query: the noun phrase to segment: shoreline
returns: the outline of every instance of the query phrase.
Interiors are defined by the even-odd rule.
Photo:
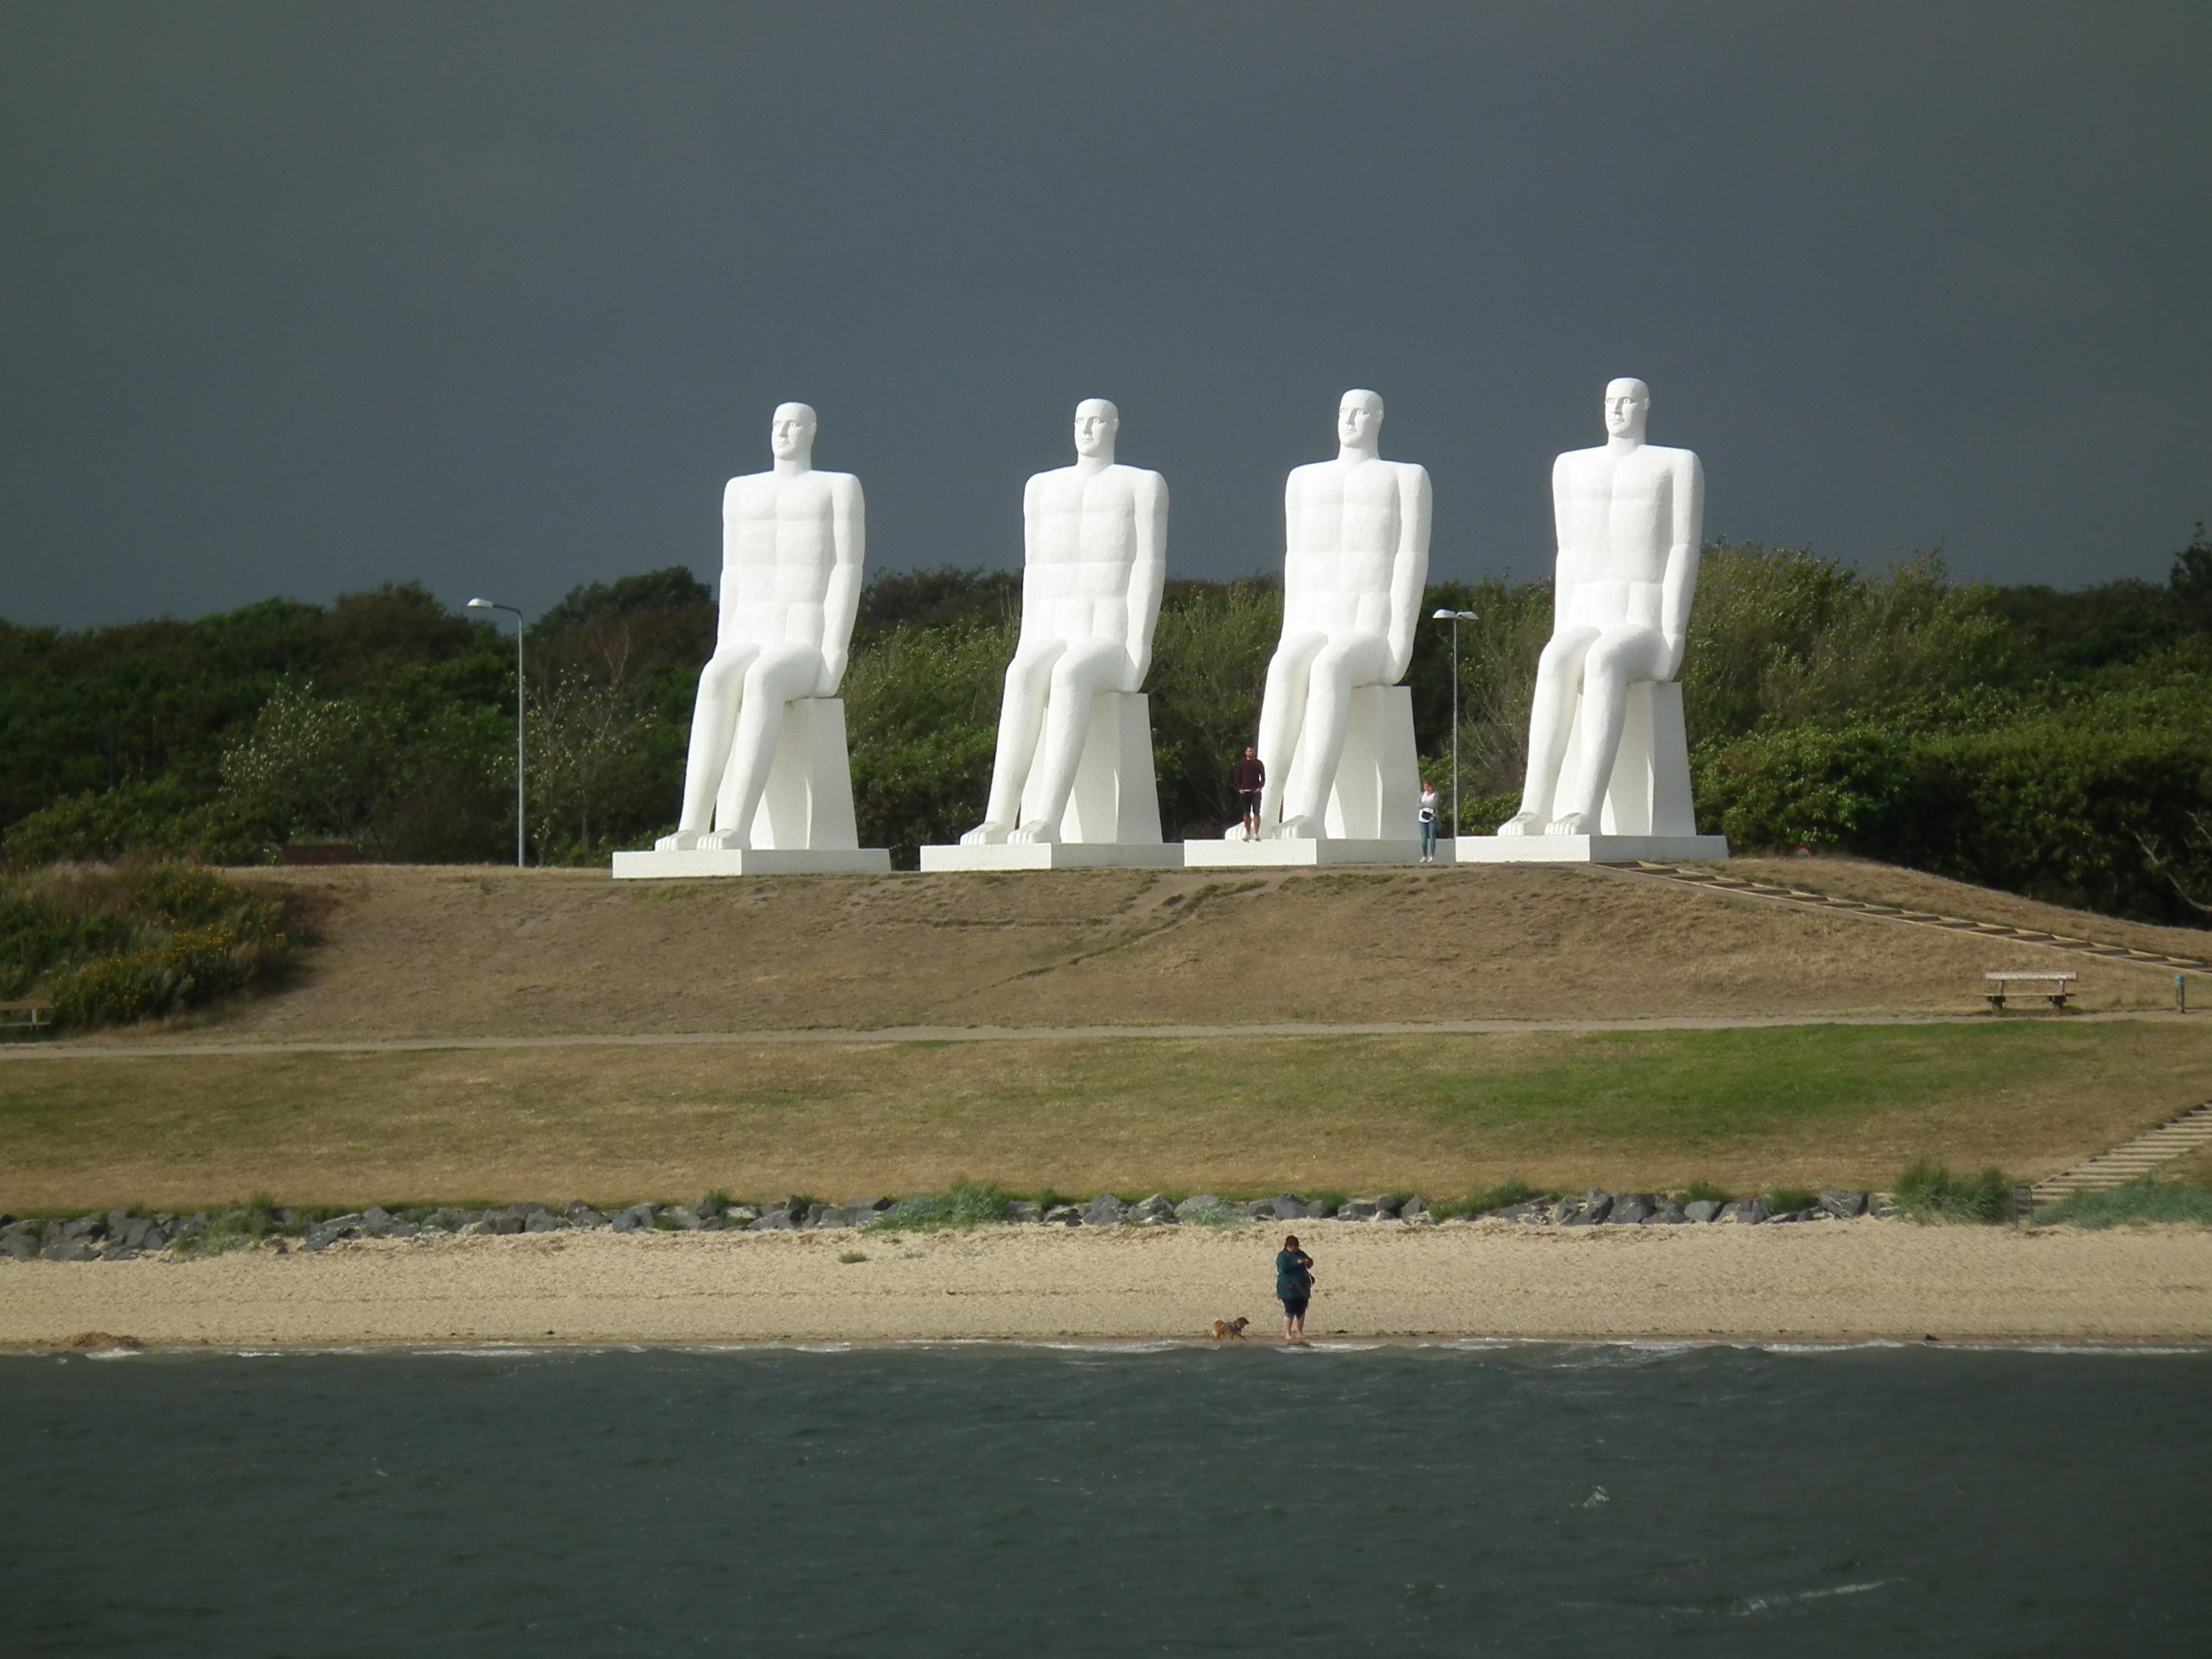
[[[540,1235],[338,1244],[313,1254],[258,1247],[201,1261],[0,1264],[0,1350],[49,1351],[93,1334],[155,1349],[297,1350],[754,1346],[770,1343],[1164,1342],[1203,1346],[1212,1320],[1245,1315],[1254,1322],[1243,1346],[1273,1346],[1272,1258],[1278,1227],[1101,1231],[1010,1225],[969,1233]],[[1317,1261],[1318,1280],[1310,1332],[1318,1343],[1450,1340],[1861,1344],[2057,1343],[2125,1346],[2212,1342],[2212,1230],[2179,1228],[2040,1231],[1863,1220],[1796,1228],[1559,1229],[1486,1222],[1413,1229],[1331,1222],[1294,1224]]]

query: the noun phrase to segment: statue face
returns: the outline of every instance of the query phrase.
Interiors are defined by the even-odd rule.
[[[1609,436],[1641,438],[1650,404],[1649,388],[1640,380],[1622,378],[1609,384],[1605,395],[1605,422]]]
[[[802,459],[809,455],[817,425],[814,410],[805,404],[792,403],[779,405],[772,417],[771,446],[774,457],[780,460]]]
[[[1085,458],[1111,457],[1118,427],[1118,413],[1114,404],[1103,399],[1086,399],[1077,406],[1073,427],[1074,443],[1078,455]]]
[[[1340,443],[1350,447],[1373,447],[1378,441],[1383,411],[1381,398],[1370,392],[1357,391],[1347,392],[1340,403],[1336,429]]]

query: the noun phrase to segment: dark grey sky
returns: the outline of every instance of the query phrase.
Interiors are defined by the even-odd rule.
[[[1337,394],[1364,384],[1389,400],[1384,453],[1432,471],[1438,576],[1549,569],[1548,458],[1598,439],[1602,383],[1633,373],[1655,386],[1652,437],[1705,455],[1711,534],[1804,544],[1873,566],[1941,543],[1960,574],[2066,584],[2163,571],[2212,497],[2212,392],[2211,6],[2000,3],[1639,5],[780,4],[8,4],[0,8],[1,615],[72,625],[421,579],[453,603],[480,589],[536,611],[574,584],[682,561],[714,574],[720,481],[765,465],[769,410],[787,397],[819,407],[818,464],[860,473],[868,491],[872,566],[1018,562],[1022,479],[1067,459],[1073,404],[1102,394],[1122,407],[1121,459],[1167,473],[1173,571],[1219,576],[1278,566],[1282,473],[1330,453]]]

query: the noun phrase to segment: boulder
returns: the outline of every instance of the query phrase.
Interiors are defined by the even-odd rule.
[[[1662,1197],[1657,1200],[1653,1212],[1643,1224],[1652,1225],[1683,1224],[1689,1219],[1685,1212],[1670,1199]]]
[[[623,1210],[611,1218],[610,1223],[611,1230],[617,1233],[629,1233],[653,1231],[659,1210],[657,1206],[651,1203],[639,1203]]]
[[[1656,1212],[1656,1205],[1652,1194],[1632,1194],[1620,1195],[1609,1207],[1605,1218],[1607,1224],[1639,1225],[1650,1220]]]
[[[112,1242],[98,1253],[98,1259],[106,1261],[121,1261],[138,1259],[141,1253],[120,1243]]]
[[[1305,1219],[1327,1219],[1337,1217],[1341,1213],[1340,1208],[1324,1200],[1306,1202],[1304,1206]]]
[[[567,1224],[565,1219],[540,1206],[524,1221],[524,1232],[528,1233],[543,1233],[562,1230]]]
[[[1600,1189],[1590,1189],[1582,1200],[1563,1200],[1558,1218],[1560,1225],[1583,1226],[1601,1224],[1607,1219],[1615,1204],[1615,1194]]]
[[[1868,1196],[1865,1193],[1842,1189],[1823,1189],[1819,1195],[1818,1202],[1820,1208],[1828,1214],[1838,1218],[1852,1218],[1863,1215],[1868,1208]]]
[[[896,1200],[889,1196],[878,1195],[846,1201],[840,1206],[849,1217],[863,1217],[864,1213],[879,1215],[893,1207]]]
[[[1723,1206],[1719,1219],[1745,1224],[1755,1224],[1765,1222],[1770,1217],[1770,1208],[1765,1196],[1730,1200]]]
[[[29,1261],[37,1257],[40,1251],[40,1242],[35,1235],[26,1231],[9,1233],[0,1237],[0,1255],[19,1261]]]
[[[748,1231],[793,1231],[795,1224],[790,1211],[787,1206],[770,1206],[763,1212],[748,1226]],[[617,1217],[616,1224],[619,1230],[621,1218]]]
[[[1017,1200],[1009,1201],[1006,1218],[1009,1223],[1034,1224],[1040,1220],[1042,1214],[1040,1206],[1033,1200]]]
[[[1485,1218],[1498,1219],[1520,1224],[1545,1224],[1552,1219],[1551,1206],[1547,1200],[1534,1199],[1487,1212]]]
[[[1200,1194],[1187,1198],[1173,1206],[1173,1215],[1177,1221],[1188,1221],[1203,1213],[1212,1212],[1217,1206],[1226,1207],[1223,1200],[1217,1194]]]
[[[76,1241],[94,1237],[104,1225],[104,1218],[79,1218],[60,1223],[59,1239],[65,1241]]]
[[[358,1228],[360,1234],[367,1237],[389,1237],[395,1218],[380,1206],[372,1206],[362,1213]]]
[[[1044,1212],[1041,1219],[1047,1224],[1076,1226],[1083,1224],[1084,1212],[1073,1204],[1062,1203],[1050,1206]]]
[[[1401,1218],[1408,1219],[1427,1214],[1431,1208],[1431,1202],[1426,1198],[1417,1195],[1406,1200],[1399,1212]]]
[[[1402,1212],[1402,1207],[1406,1200],[1402,1194],[1382,1194],[1374,1201],[1376,1218],[1395,1218]]]
[[[1291,1221],[1304,1218],[1312,1212],[1297,1197],[1288,1194],[1279,1194],[1271,1202],[1272,1219]]]
[[[1177,1219],[1176,1206],[1161,1194],[1156,1193],[1139,1201],[1131,1211],[1127,1219],[1135,1223],[1152,1224],[1172,1224]]]
[[[426,1218],[426,1224],[456,1232],[461,1228],[480,1218],[480,1212],[448,1206],[442,1206],[433,1210]]]
[[[841,1229],[858,1224],[842,1207],[818,1205],[811,1208],[807,1224],[811,1229],[820,1230]]]
[[[1352,1199],[1346,1201],[1337,1209],[1335,1219],[1365,1221],[1374,1219],[1378,1212],[1376,1203],[1372,1199]]]
[[[81,1235],[74,1237],[63,1237],[45,1247],[43,1252],[46,1260],[58,1262],[88,1262],[99,1259],[96,1249],[88,1237]]]
[[[606,1227],[609,1224],[606,1215],[590,1206],[580,1201],[569,1205],[563,1214],[569,1228],[582,1230],[596,1230]]]
[[[702,1218],[695,1211],[686,1206],[672,1206],[659,1211],[654,1223],[656,1229],[665,1231],[696,1231],[702,1225]]]
[[[1724,1206],[1723,1201],[1710,1200],[1697,1200],[1682,1206],[1682,1213],[1688,1221],[1694,1224],[1710,1223],[1719,1217]]]
[[[726,1226],[732,1229],[749,1228],[758,1218],[760,1212],[757,1207],[744,1205],[734,1205],[726,1209],[722,1218]]]
[[[116,1209],[108,1212],[105,1219],[105,1231],[106,1236],[112,1239],[120,1238],[127,1231],[133,1218],[127,1211]]]
[[[1084,1224],[1096,1226],[1111,1226],[1121,1224],[1129,1216],[1129,1207],[1110,1192],[1102,1194],[1094,1198],[1083,1212],[1082,1218]]]

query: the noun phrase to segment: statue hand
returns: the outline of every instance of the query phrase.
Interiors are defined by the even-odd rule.
[[[1686,637],[1681,635],[1662,635],[1662,640],[1667,652],[1662,680],[1667,682],[1677,681],[1680,675],[1686,651]]]

